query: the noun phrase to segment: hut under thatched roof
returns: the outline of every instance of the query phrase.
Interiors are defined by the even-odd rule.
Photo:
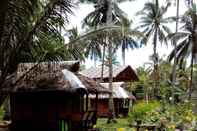
[[[91,107],[91,112],[88,106],[88,96],[90,93],[98,96],[99,93],[107,93],[111,92],[90,78],[88,78],[78,73],[79,66],[79,62],[43,62],[41,63],[24,63],[19,65],[17,73],[17,77],[15,81],[15,86],[10,90],[11,116],[12,123],[11,124],[11,130],[14,131],[27,131],[25,130],[32,131],[38,130],[47,131],[55,131],[60,130],[60,127],[67,126],[69,131],[75,131],[80,129],[82,130],[90,128],[96,123],[97,115],[97,103]]]
[[[123,82],[121,81],[126,82],[137,81],[139,80],[137,75],[134,70],[133,70],[131,66],[127,65],[123,66],[119,66],[115,65],[113,67],[113,82]],[[80,73],[86,76],[95,80],[101,80],[101,73],[102,67],[100,66],[98,67],[92,67],[88,69],[81,71]],[[103,82],[109,82],[109,68],[106,66],[104,66],[103,77]]]

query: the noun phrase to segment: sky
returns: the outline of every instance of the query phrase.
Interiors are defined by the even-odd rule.
[[[149,41],[149,43],[145,46],[139,49],[130,50],[126,51],[126,64],[129,65],[130,65],[135,69],[140,66],[143,66],[143,64],[149,61],[149,56],[153,54],[153,49],[151,41]],[[135,15],[137,11],[140,11],[143,7],[145,2],[149,1],[153,1],[151,0],[137,0],[130,2],[126,2],[119,4],[119,6],[123,11],[127,13],[129,20],[130,18],[133,22],[133,26],[135,27],[139,22],[139,17],[138,17]],[[70,19],[70,23],[67,28],[78,27],[79,31],[83,31],[81,29],[81,23],[83,19],[88,13],[94,10],[94,8],[92,5],[84,4],[80,4],[79,6],[74,9],[74,15],[69,16],[71,20]],[[160,45],[158,44],[157,50],[159,54],[160,58],[161,57],[167,58],[165,57],[170,53],[173,48],[169,42],[169,46],[167,47],[164,45]],[[172,4],[167,13],[166,16],[176,16],[176,8],[175,4],[176,3]],[[187,9],[183,1],[184,0],[180,0],[180,14],[183,14],[186,10]],[[87,68],[91,68],[89,67],[94,66],[94,61],[89,59],[87,59],[85,63],[86,67]],[[118,50],[117,53],[117,60],[122,64],[121,54],[121,50]],[[170,25],[168,26],[171,27],[172,32],[175,32],[175,23],[168,24]],[[160,4],[162,3],[165,4],[164,0],[159,0]],[[101,65],[99,64],[101,63],[97,62],[98,65]]]

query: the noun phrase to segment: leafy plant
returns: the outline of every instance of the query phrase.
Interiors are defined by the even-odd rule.
[[[164,107],[160,106],[161,107],[151,111],[146,113],[146,116],[144,120],[144,123],[152,124],[156,124],[160,126],[160,128],[162,128],[166,129],[170,131],[172,130],[173,131],[175,130],[175,128],[183,129],[187,130],[194,129],[195,125],[196,118],[195,114],[192,110],[193,104],[189,102],[183,102],[185,103],[180,103],[176,105],[171,105],[167,103],[165,103]]]
[[[148,103],[147,103],[143,101],[141,102],[140,102],[135,105],[134,106],[132,112],[129,113],[129,120],[130,122],[134,122],[135,120],[135,122],[141,120],[139,121],[145,122],[147,114],[148,113],[154,110],[155,110],[160,107],[160,103],[156,101],[152,101]]]

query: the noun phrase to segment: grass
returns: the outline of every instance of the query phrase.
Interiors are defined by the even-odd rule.
[[[102,130],[100,131],[114,131],[114,129],[117,129],[117,131],[135,131],[133,128],[129,127],[129,125],[128,118],[117,118],[116,121],[117,119],[117,123],[113,123],[107,124],[107,118],[99,118],[97,121],[97,123],[96,127],[100,129]]]
[[[129,123],[127,118],[120,118],[116,119],[117,121],[117,123],[113,123],[107,124],[107,118],[99,118],[97,121],[97,127],[100,128],[110,128],[108,127],[113,128],[121,128],[125,127],[123,128],[129,127]]]

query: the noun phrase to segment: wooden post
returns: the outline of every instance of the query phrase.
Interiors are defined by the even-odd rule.
[[[86,95],[86,113],[88,110],[88,101],[89,103],[88,99],[89,95],[87,93]]]
[[[98,108],[98,91],[96,94],[96,108],[95,106],[96,110],[96,114],[97,116]]]

